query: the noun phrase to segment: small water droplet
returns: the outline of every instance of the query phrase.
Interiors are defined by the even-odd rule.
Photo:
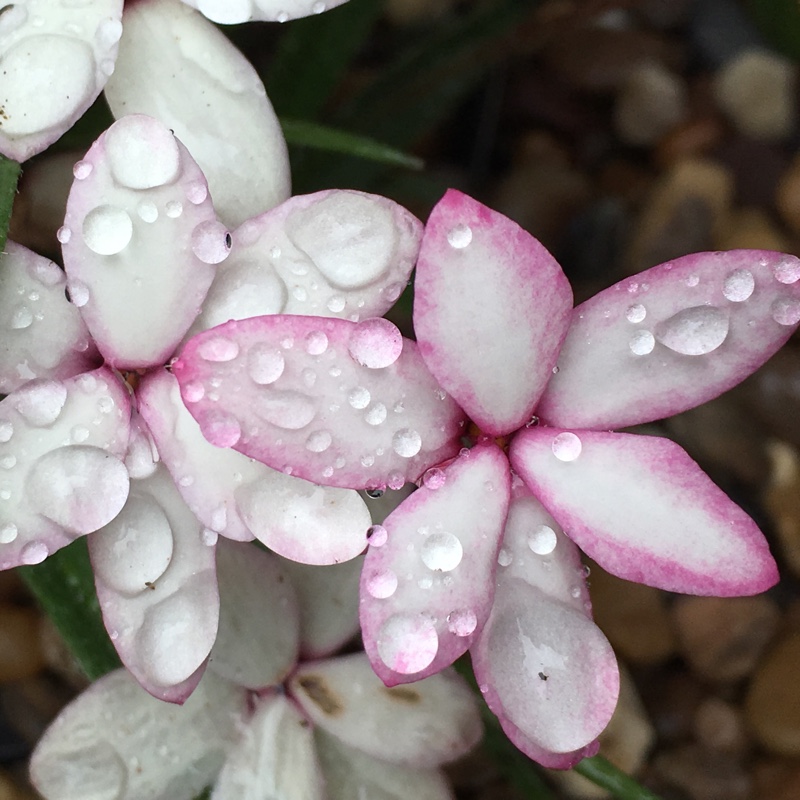
[[[56,236],[58,241],[62,244],[66,244],[70,241],[72,233],[71,229],[65,226],[63,226],[58,229]]]
[[[260,385],[268,385],[279,379],[283,373],[285,366],[285,360],[281,352],[263,343],[258,343],[251,347],[247,354],[248,376],[256,383]]]
[[[306,352],[312,355],[321,355],[328,349],[328,336],[322,331],[312,331],[307,335],[305,340],[306,346]]]
[[[289,19],[289,14],[285,11],[279,11],[276,15],[276,21],[280,23],[286,23]]]
[[[330,446],[332,442],[332,437],[330,432],[324,430],[312,432],[308,438],[307,438],[305,446],[308,451],[316,453],[320,453],[326,451]]]
[[[729,317],[727,312],[717,307],[704,305],[682,310],[657,326],[656,335],[659,342],[675,352],[685,355],[703,355],[711,352],[720,347],[727,337],[729,329]]]
[[[513,558],[510,552],[505,549],[500,549],[497,559],[499,565],[504,567],[508,566],[513,562]]]
[[[197,225],[192,231],[191,240],[192,251],[199,260],[208,265],[218,264],[226,260],[230,252],[231,246],[231,236],[225,225],[215,220],[208,220]]]
[[[214,411],[207,414],[199,421],[204,437],[212,444],[226,448],[233,447],[241,437],[241,428],[237,420],[232,416],[220,411]]]
[[[557,544],[557,536],[555,531],[550,527],[546,525],[542,525],[529,535],[528,540],[528,545],[531,550],[538,555],[548,555],[553,552]]]
[[[137,206],[137,213],[140,218],[143,221],[149,224],[153,223],[158,219],[159,213],[157,207],[153,202],[147,201],[141,201]]]
[[[564,462],[570,462],[576,460],[580,454],[582,449],[582,444],[580,438],[574,433],[566,431],[555,436],[552,442],[552,450],[557,459]]]
[[[437,571],[448,572],[456,568],[460,563],[463,557],[463,548],[459,538],[449,532],[433,532],[426,537],[421,547],[420,554],[423,562],[429,569]]]
[[[471,635],[475,630],[477,626],[477,616],[471,609],[452,611],[447,617],[448,629],[457,636],[464,637]]]
[[[4,443],[9,442],[13,435],[13,425],[10,421],[4,420],[0,422],[0,443]]]
[[[326,305],[329,311],[335,313],[339,313],[344,309],[346,304],[346,300],[343,296],[339,295],[334,295],[329,298]]]
[[[76,180],[82,181],[89,177],[93,170],[93,166],[89,161],[81,160],[74,164],[73,169],[73,175]]]
[[[792,256],[786,255],[773,266],[773,273],[777,281],[783,284],[792,284],[796,282],[800,279],[800,260]]]
[[[168,217],[174,219],[178,218],[182,215],[183,211],[183,204],[179,201],[169,201],[165,206],[165,212]]]
[[[194,205],[199,205],[205,201],[208,195],[208,190],[204,181],[197,180],[189,183],[185,188],[186,198]]]
[[[205,388],[201,382],[197,381],[192,381],[183,386],[183,396],[186,402],[193,403],[199,402],[205,395]]]
[[[438,651],[438,635],[433,621],[426,616],[397,614],[389,618],[380,628],[377,639],[378,654],[387,667],[401,674],[411,674],[419,672],[429,666],[435,658]]]
[[[447,233],[447,239],[449,244],[456,249],[463,249],[470,245],[472,241],[473,235],[471,228],[465,224],[458,224]]]
[[[629,323],[640,323],[646,318],[647,312],[643,304],[636,304],[629,307],[626,312],[626,318]]]
[[[9,454],[0,458],[0,466],[4,469],[9,470],[16,466],[17,462],[16,458],[13,454]]]
[[[423,476],[423,485],[430,490],[437,490],[444,486],[446,479],[446,473],[440,468],[435,467],[426,471]]]
[[[312,7],[312,12],[315,14],[319,14],[323,13],[326,9],[326,2],[319,1],[314,3]]]
[[[580,597],[581,592],[579,587],[576,586],[571,589],[570,593],[572,597],[576,599]]]
[[[375,488],[368,488],[365,492],[367,496],[372,499],[379,499],[383,497],[385,493],[385,489]]]
[[[398,584],[398,579],[395,573],[389,569],[381,569],[371,573],[366,579],[366,588],[370,595],[377,599],[385,599],[391,597],[396,591]]]
[[[405,476],[398,472],[393,472],[388,475],[387,484],[389,488],[394,490],[398,490],[403,488],[405,484]]]
[[[403,338],[398,328],[391,322],[382,318],[370,318],[356,324],[352,331],[348,345],[348,351],[351,357],[361,365],[371,369],[382,369],[394,364],[400,356],[403,348]]]
[[[631,337],[629,341],[629,347],[632,353],[637,356],[646,355],[653,351],[655,344],[655,338],[651,332],[647,330],[637,330]]]
[[[10,328],[18,330],[27,328],[33,323],[33,313],[25,306],[19,306],[14,312],[11,319]]]
[[[239,346],[237,342],[222,336],[215,336],[206,339],[199,345],[197,351],[201,358],[210,362],[227,362],[236,358],[239,353]]]
[[[81,425],[77,425],[72,428],[71,433],[71,439],[73,443],[80,444],[88,440],[90,433],[89,429]]]
[[[213,546],[217,543],[219,535],[218,532],[209,528],[203,528],[201,535],[201,539],[204,545],[209,546]]]
[[[723,294],[726,299],[732,302],[743,302],[750,298],[754,290],[755,282],[753,274],[748,269],[740,269],[732,272],[728,275],[723,284]]]
[[[698,286],[700,281],[699,276],[695,275],[691,275],[686,278],[686,285],[692,288]]]
[[[382,424],[385,420],[387,416],[387,408],[381,403],[374,403],[367,411],[365,415],[365,421],[369,424],[375,426]]]
[[[100,255],[116,255],[126,248],[132,238],[133,226],[131,218],[124,209],[109,205],[101,205],[89,212],[83,220],[82,231],[85,243],[92,251]]]
[[[367,538],[371,547],[381,547],[386,544],[388,537],[388,532],[386,528],[381,525],[377,524],[370,527],[367,531]]]
[[[352,408],[359,410],[363,410],[369,405],[371,398],[370,392],[365,387],[357,387],[348,394],[348,402]]]
[[[30,565],[41,563],[48,557],[49,553],[46,543],[34,541],[27,544],[23,547],[20,553],[20,559],[23,564]]]
[[[16,525],[12,523],[8,523],[0,527],[0,543],[7,544],[15,541],[18,535],[18,529]]]
[[[413,429],[404,428],[395,433],[392,440],[392,446],[395,453],[404,458],[410,458],[416,455],[420,452],[422,442],[419,433]]]
[[[69,280],[67,283],[67,288],[71,301],[76,307],[80,308],[84,306],[89,302],[90,294],[88,287],[82,282],[78,280]]]
[[[782,325],[791,326],[797,324],[800,319],[800,302],[791,298],[779,298],[772,303],[771,310],[772,316],[775,321]]]

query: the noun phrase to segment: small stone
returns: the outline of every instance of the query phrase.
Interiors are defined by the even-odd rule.
[[[687,120],[668,131],[658,143],[655,155],[657,162],[663,167],[667,167],[684,158],[705,156],[713,150],[721,141],[725,133],[724,124],[718,115],[704,114]]]
[[[797,666],[800,662],[800,633],[790,632],[774,646],[760,664],[750,684],[745,703],[745,707],[748,723],[760,743],[772,753],[789,756],[800,756],[800,683],[797,679]]]
[[[797,154],[791,162],[788,168],[781,177],[777,187],[775,202],[782,219],[794,233],[800,234],[800,154]]]
[[[752,597],[719,598],[709,597],[678,597],[673,608],[673,614],[682,653],[693,670],[698,676],[714,683],[732,683],[741,679],[751,672],[776,630],[780,616],[777,606],[770,598],[761,595]]]
[[[742,755],[748,748],[748,736],[742,712],[739,708],[717,697],[709,697],[698,708],[694,721],[694,729],[697,740],[701,745],[711,750],[715,750]]]
[[[792,131],[796,114],[796,67],[791,61],[771,52],[757,49],[751,49],[743,52],[723,66],[717,74],[715,81],[715,96],[720,109],[728,116],[740,132],[752,138],[778,140],[786,138]]]
[[[0,683],[15,681],[34,676],[44,668],[44,659],[38,636],[38,627],[39,615],[33,610],[5,605],[0,605]]]
[[[800,455],[794,447],[782,442],[773,441],[768,446],[768,451],[771,462],[770,479],[763,496],[764,504],[772,519],[778,538],[781,550],[788,567],[795,576],[800,576]]]
[[[753,798],[769,798],[769,800],[796,800],[800,795],[800,764],[794,760],[774,758],[761,759],[755,766],[753,771],[754,787]]]
[[[692,735],[697,712],[706,697],[707,689],[685,667],[669,664],[649,676],[648,680],[642,688],[643,698],[661,744],[676,744],[684,741]]]
[[[654,770],[668,783],[686,791],[693,800],[751,800],[751,779],[743,764],[737,757],[730,754],[707,750],[689,743],[670,750],[663,751],[654,759]]]
[[[781,252],[789,252],[792,248],[789,242],[773,222],[768,214],[761,208],[747,207],[733,211],[720,231],[716,243],[716,248],[722,250],[745,249],[756,249],[771,250]]]

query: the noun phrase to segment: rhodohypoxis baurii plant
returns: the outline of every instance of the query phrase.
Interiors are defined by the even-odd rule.
[[[469,649],[480,688],[512,740],[526,753],[547,766],[565,767],[596,751],[596,739],[614,710],[619,677],[611,648],[593,621],[576,544],[611,573],[672,591],[727,596],[760,593],[778,580],[776,566],[756,524],[718,489],[678,445],[660,437],[608,432],[683,411],[718,395],[754,371],[789,338],[800,320],[800,260],[764,250],[703,253],[677,259],[620,282],[574,309],[570,287],[558,264],[535,239],[508,219],[453,190],[435,208],[426,227],[417,268],[414,313],[416,345],[388,328],[370,344],[376,363],[357,357],[358,327],[345,321],[276,317],[224,325],[193,338],[173,367],[188,407],[203,426],[223,411],[236,433],[233,448],[315,482],[344,487],[398,486],[406,478],[422,486],[372,531],[361,586],[361,620],[366,652],[386,685],[419,680],[445,667]],[[282,377],[266,385],[249,380],[246,365],[254,351],[278,351],[285,336],[298,341],[316,330],[327,335],[326,363],[337,364],[337,380],[302,386],[301,372],[319,367],[321,357],[296,348],[285,355]],[[423,387],[415,394],[384,367],[405,357],[421,357],[444,391]],[[407,421],[419,402],[430,403],[431,392],[440,400],[437,415]],[[202,356],[211,342],[237,355],[219,363]],[[435,461],[449,446],[454,456],[466,432],[471,439],[455,458]],[[281,403],[283,419],[267,420],[261,410]],[[218,401],[201,396],[200,387],[213,387]]]
[[[246,543],[221,542],[218,552],[221,611],[220,632],[206,672],[192,697],[181,707],[148,696],[123,669],[105,676],[65,709],[40,741],[31,761],[31,779],[45,798],[112,797],[116,800],[190,800],[211,783],[213,800],[252,800],[269,797],[284,800],[350,800],[375,796],[389,800],[451,800],[452,794],[439,766],[467,752],[482,735],[476,699],[460,677],[450,670],[409,687],[387,689],[375,675],[364,652],[332,656],[358,630],[357,573],[350,564],[322,569],[285,562]]]
[[[0,391],[9,394],[0,405],[0,568],[37,563],[79,536],[96,531],[88,543],[105,624],[124,663],[147,690],[159,697],[180,701],[196,686],[217,631],[218,600],[214,567],[217,536],[243,541],[257,538],[275,552],[303,563],[331,564],[352,559],[364,550],[371,517],[362,498],[352,490],[323,488],[275,470],[227,448],[232,434],[222,415],[200,428],[183,406],[175,381],[165,366],[190,329],[201,330],[222,320],[283,312],[346,317],[349,321],[384,313],[400,294],[417,257],[422,225],[407,212],[384,198],[341,190],[296,197],[229,232],[216,217],[203,173],[174,134],[154,118],[134,114],[116,122],[75,166],[76,176],[60,232],[65,270],[11,242],[2,260],[0,299],[9,327],[0,356]],[[283,368],[272,352],[254,353],[249,368],[253,380],[270,383]],[[224,362],[233,354],[213,342],[201,351],[209,360]],[[326,347],[318,334],[297,342],[297,347],[316,354]],[[285,404],[277,402],[271,413],[279,416]]]

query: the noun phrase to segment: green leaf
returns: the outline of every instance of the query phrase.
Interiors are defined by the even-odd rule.
[[[290,144],[345,154],[389,165],[419,170],[424,165],[422,160],[368,137],[354,134],[312,122],[281,118],[280,122],[286,139]]]
[[[18,572],[36,597],[45,612],[56,626],[87,676],[94,680],[120,666],[120,661],[104,628],[96,595],[91,567],[85,538],[81,538],[57,552],[38,565],[18,568]]]
[[[582,775],[597,785],[611,792],[614,797],[620,800],[659,800],[658,796],[643,787],[633,778],[620,770],[600,755],[584,759],[574,767],[574,771]]]
[[[19,176],[21,168],[19,163],[0,155],[0,253],[4,250]]]

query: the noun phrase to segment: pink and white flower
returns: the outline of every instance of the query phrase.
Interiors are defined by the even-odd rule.
[[[358,562],[323,569],[287,563],[248,544],[224,542],[217,551],[222,608],[219,638],[211,655],[209,667],[193,696],[181,707],[161,702],[142,691],[123,669],[101,678],[63,711],[39,742],[31,762],[31,779],[45,798],[102,795],[127,800],[163,797],[189,800],[210,783],[214,800],[236,800],[266,796],[291,800],[342,800],[375,795],[391,799],[448,800],[453,797],[439,766],[467,752],[481,737],[481,725],[475,697],[460,677],[450,670],[409,687],[387,689],[374,674],[364,653],[330,657],[357,632]]]
[[[414,316],[417,343],[399,340],[388,328],[370,339],[372,351],[422,361],[447,394],[400,368],[388,373],[359,359],[357,328],[339,322],[273,317],[268,324],[227,325],[193,338],[174,367],[188,408],[205,427],[221,411],[240,430],[234,448],[315,482],[344,487],[393,486],[421,479],[421,488],[373,531],[362,577],[361,618],[365,648],[378,675],[389,685],[426,678],[471,649],[478,684],[511,738],[526,753],[547,766],[566,767],[596,750],[596,738],[613,713],[619,677],[611,647],[591,620],[591,607],[575,543],[611,573],[672,591],[727,596],[760,593],[778,580],[776,566],[756,524],[721,492],[679,446],[659,437],[607,432],[683,411],[722,393],[758,368],[784,343],[800,322],[800,260],[764,250],[695,254],[663,264],[609,288],[573,310],[570,285],[549,252],[515,223],[453,190],[436,206],[426,227],[417,270]],[[310,363],[307,353],[292,351],[282,377],[264,386],[248,380],[242,363],[262,346],[273,350],[284,335],[297,340],[324,330],[341,380],[304,390],[300,376]],[[199,355],[216,336],[238,348],[236,360],[213,365]],[[277,405],[292,424],[275,427],[256,409]],[[472,448],[459,449],[465,415],[476,425]],[[363,396],[386,411],[370,421],[370,406],[347,402]],[[218,403],[200,397],[197,387],[217,386]]]

